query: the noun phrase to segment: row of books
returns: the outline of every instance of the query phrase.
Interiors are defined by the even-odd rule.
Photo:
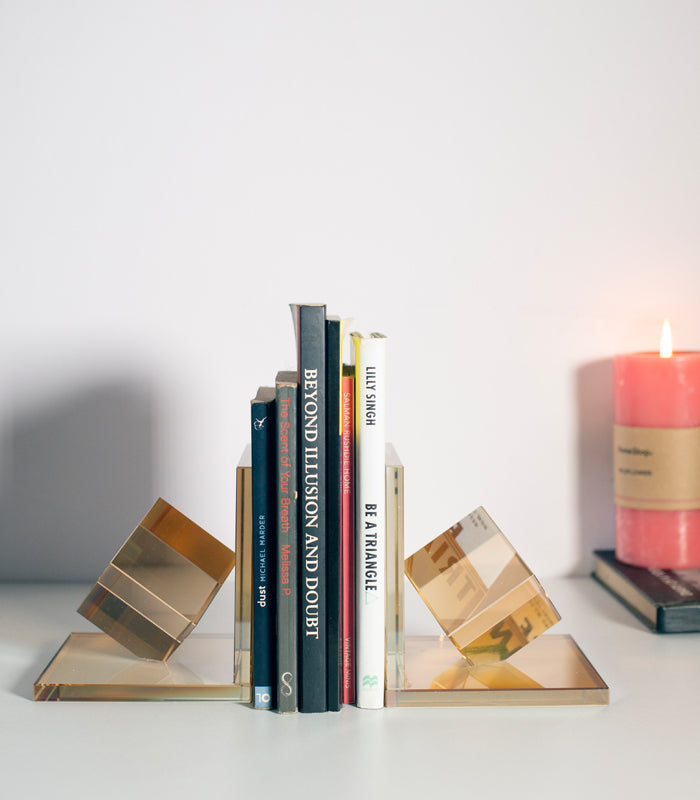
[[[383,707],[385,622],[385,336],[352,334],[354,366],[343,365],[344,320],[326,315],[324,304],[292,305],[297,345],[297,371],[277,373],[275,387],[261,387],[251,404],[253,554],[252,663],[253,696],[255,708],[274,708],[283,713],[339,710],[343,703],[354,703],[363,708]]]

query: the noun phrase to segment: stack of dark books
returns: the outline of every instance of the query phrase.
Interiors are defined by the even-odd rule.
[[[344,321],[326,315],[325,304],[292,305],[297,347],[297,371],[276,373],[275,386],[260,388],[251,404],[253,557],[252,562],[252,678],[254,707],[287,713],[339,710],[344,702],[371,708],[383,706],[385,613],[384,550],[385,524],[384,412],[385,400],[385,338],[382,334],[360,335],[353,332],[354,366],[343,366]]]
[[[593,577],[606,588],[652,630],[662,633],[676,633],[700,631],[700,569],[671,570],[642,568],[628,565],[617,560],[613,550],[598,550],[594,552],[595,561]]]

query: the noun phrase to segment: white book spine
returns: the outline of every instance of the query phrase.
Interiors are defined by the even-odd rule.
[[[380,334],[372,334],[368,337],[352,334],[355,346],[356,402],[356,705],[362,708],[382,708],[384,704],[385,662],[386,592],[385,565],[386,531],[385,482],[385,412],[386,398],[385,337]]]

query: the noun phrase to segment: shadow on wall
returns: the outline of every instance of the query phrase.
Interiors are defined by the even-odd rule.
[[[153,404],[150,390],[141,383],[122,381],[92,387],[45,408],[23,415],[19,409],[2,444],[5,479],[0,490],[0,580],[94,581],[154,501],[153,493]]]
[[[577,562],[572,574],[588,574],[592,567],[592,550],[614,547],[614,516],[612,450],[613,412],[613,363],[611,358],[585,364],[576,371],[576,387],[578,422],[578,529],[579,542]]]

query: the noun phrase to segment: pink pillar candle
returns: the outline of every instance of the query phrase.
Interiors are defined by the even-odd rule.
[[[616,356],[614,360],[615,483],[616,555],[619,560],[632,565],[649,568],[676,569],[700,567],[700,352],[679,352],[663,358],[659,353],[640,353]]]

